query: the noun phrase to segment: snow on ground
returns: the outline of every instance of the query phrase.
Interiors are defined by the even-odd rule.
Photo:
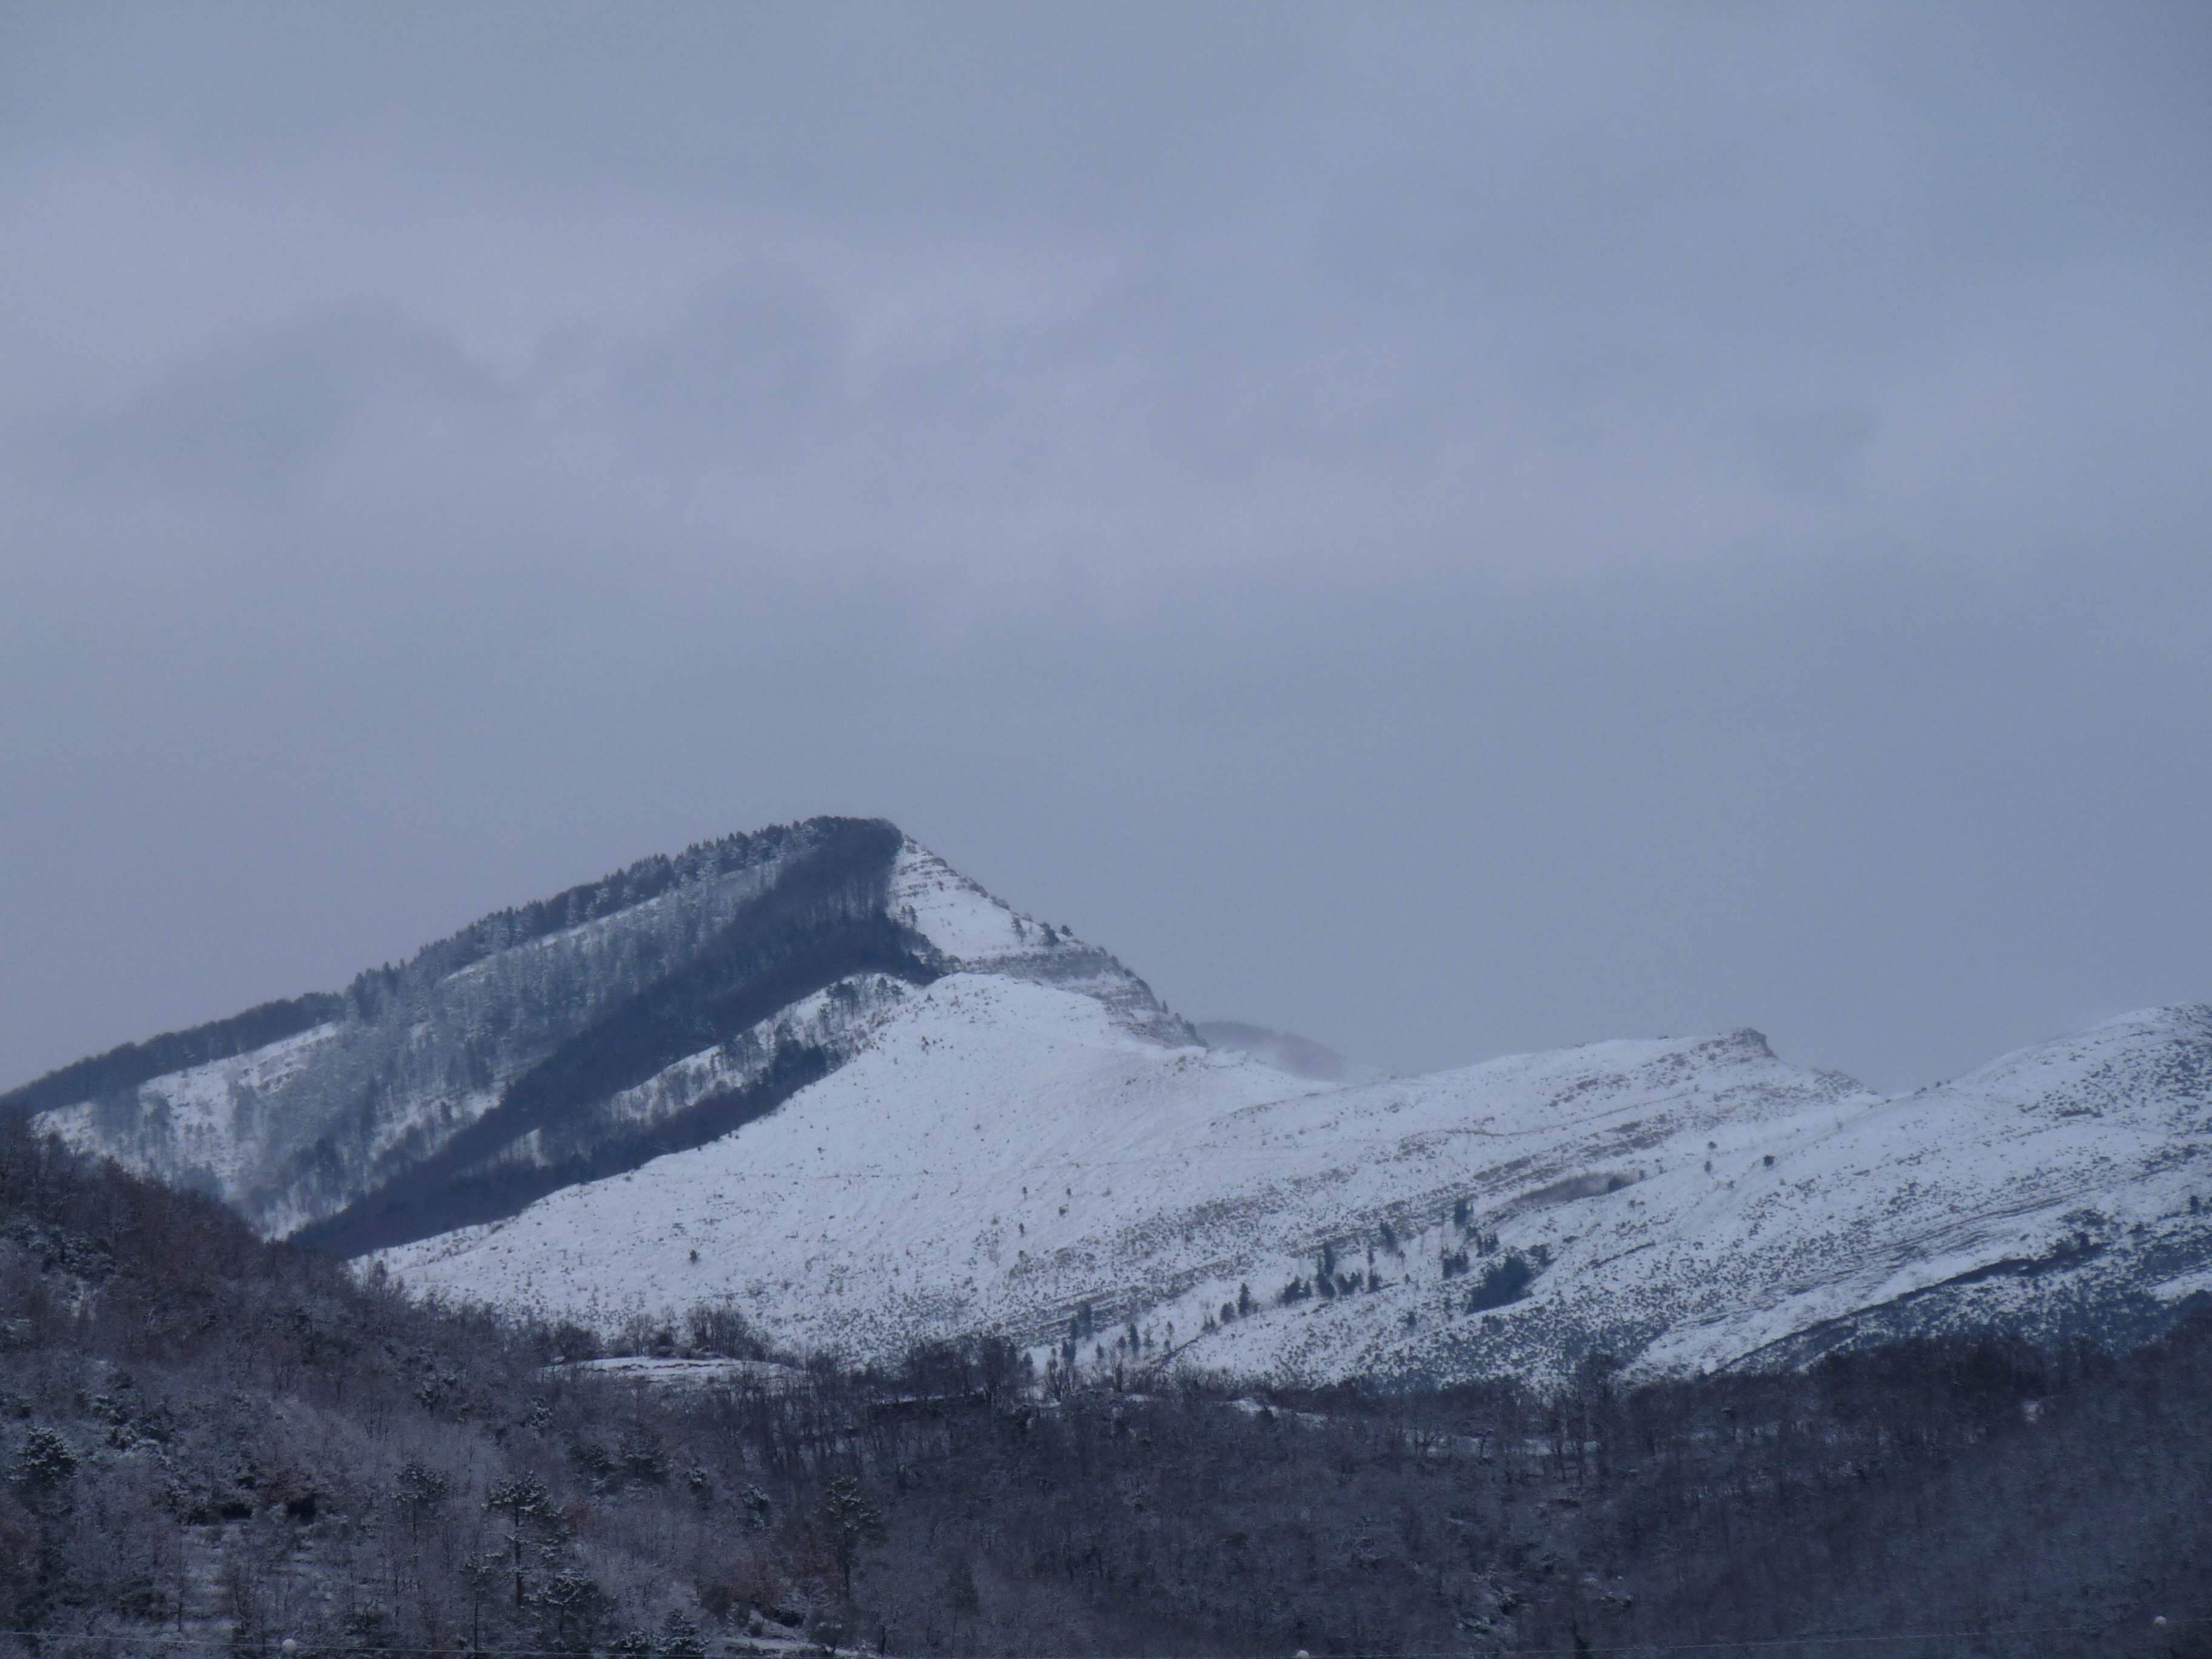
[[[712,1048],[676,1061],[642,1083],[611,1094],[595,1114],[602,1123],[644,1124],[673,1115],[714,1093],[746,1087],[766,1073],[778,1054],[796,1047],[812,1047],[842,1054],[864,1042],[867,1032],[910,992],[906,982],[886,975],[871,973],[852,976],[791,1003],[775,1015]]]
[[[1326,1089],[1238,1057],[1146,1042],[1093,1000],[1048,985],[963,973],[909,998],[847,1066],[725,1140],[548,1198],[512,1220],[387,1252],[390,1268],[420,1288],[612,1322],[727,1295],[779,1341],[854,1356],[888,1356],[917,1337],[994,1328],[1046,1350],[1089,1305],[1082,1360],[1111,1362],[1131,1323],[1138,1340],[1121,1358],[1310,1376],[1558,1370],[1599,1346],[1658,1370],[1730,1364],[1844,1316],[1983,1272],[1984,1300],[2027,1293],[2003,1262],[2151,1264],[2174,1282],[2204,1267],[2204,1235],[2188,1212],[2190,1191],[2206,1188],[2212,1011],[2153,1011],[2010,1057],[1943,1088],[1896,1100],[1776,1060],[1759,1036],[1607,1043],[1353,1089]],[[1470,1315],[1468,1290],[1510,1252],[1547,1261],[1524,1299]],[[1325,1244],[1358,1293],[1279,1304],[1291,1280],[1311,1281]]]
[[[384,1259],[412,1285],[612,1320],[635,1310],[674,1310],[727,1295],[781,1336],[846,1351],[890,1352],[914,1336],[963,1328],[975,1300],[1024,1305],[1099,1232],[1150,1208],[1146,1191],[1180,1179],[1174,1149],[1183,1123],[1311,1087],[1252,1063],[1220,1060],[1200,1048],[1165,1049],[1129,1031],[1093,998],[1024,981],[961,973],[937,981],[886,1017],[870,1044],[844,1066],[764,1119],[708,1146],[662,1158],[631,1174],[557,1193],[512,1220],[392,1251]]]
[[[228,1193],[258,1150],[268,1127],[259,1121],[260,1099],[307,1066],[315,1053],[343,1029],[336,1022],[319,1025],[254,1050],[156,1078],[112,1105],[90,1102],[42,1112],[32,1119],[34,1128],[57,1136],[76,1150],[115,1157],[165,1182]]]
[[[331,1213],[405,1172],[498,1103],[514,1079],[606,1012],[609,1001],[696,951],[775,877],[782,861],[771,860],[673,889],[620,911],[502,946],[410,992],[392,1019],[358,1015],[224,1060],[155,1078],[125,1092],[40,1114],[37,1127],[154,1178],[207,1190],[237,1206],[268,1236],[279,1236]],[[908,839],[896,854],[886,904],[935,945],[939,963],[1079,990],[1108,1010],[1127,1034],[1172,1044],[1189,1041],[1190,1030],[1111,955],[1009,908]],[[865,975],[811,996],[596,1103],[580,1134],[632,1133],[720,1091],[747,1086],[793,1046],[837,1059],[862,1043],[882,1008],[906,994],[902,981]],[[573,1136],[548,1149],[528,1137],[511,1149],[514,1157],[574,1154]]]
[[[604,1009],[605,997],[698,949],[775,876],[783,860],[771,860],[684,882],[646,901],[563,929],[487,949],[465,966],[428,981],[413,965],[398,971],[404,992],[379,1015],[361,1012],[240,1055],[153,1078],[129,1090],[38,1115],[36,1126],[155,1179],[209,1190],[237,1206],[266,1236],[277,1237],[334,1212],[425,1157],[498,1103],[507,1083]],[[489,938],[502,934],[516,921],[511,913],[478,925]],[[417,964],[445,953],[434,945]]]
[[[1158,1044],[1173,1047],[1199,1044],[1195,1031],[1162,1004],[1143,981],[1109,953],[1069,933],[1015,911],[908,837],[895,860],[888,904],[890,914],[926,937],[955,967],[1020,978],[1079,991],[1107,1007],[1125,1030]]]
[[[1599,1352],[1650,1371],[1801,1358],[1856,1330],[1939,1328],[1944,1321],[2150,1320],[2212,1295],[2212,1008],[2152,1009],[2007,1056],[1948,1085],[1893,1099],[1776,1060],[1759,1035],[1601,1043],[1419,1078],[1339,1083],[1290,1076],[1255,1052],[1212,1051],[1110,955],[1009,908],[909,840],[892,868],[888,907],[959,970],[924,990],[871,975],[822,992],[604,1103],[605,1121],[635,1126],[750,1079],[787,1042],[854,1056],[777,1111],[715,1143],[547,1198],[513,1219],[387,1252],[389,1266],[421,1288],[613,1323],[731,1297],[776,1341],[855,1357],[890,1358],[914,1339],[992,1328],[1055,1355],[1079,1324],[1080,1362],[1146,1369],[1172,1362],[1253,1376],[1555,1374]],[[37,1126],[158,1177],[239,1197],[307,1127],[291,1109],[318,1069],[342,1081],[349,1027],[332,1024],[146,1084],[124,1097],[41,1114]],[[580,987],[648,931],[697,933],[768,878],[752,871],[682,910],[674,896],[528,945],[532,964],[579,952]],[[362,1147],[365,1181],[427,1149],[497,1100],[499,1080],[456,1091],[433,1072],[386,1099]],[[1525,1297],[1470,1310],[1469,1290],[1516,1256],[1537,1269]],[[461,1030],[469,988],[497,976],[483,963],[440,983]],[[310,1217],[287,1197],[258,1212],[276,1231]],[[1352,1294],[1310,1294],[1323,1256]]]
[[[549,1373],[592,1376],[659,1387],[749,1386],[773,1391],[794,1389],[806,1382],[807,1373],[799,1368],[768,1361],[714,1358],[684,1358],[644,1356],[626,1356],[560,1363],[548,1368]]]
[[[1063,937],[1055,932],[1048,939],[1045,926],[1019,914],[908,837],[894,861],[889,903],[890,914],[922,934],[948,957],[973,966],[1036,950]]]
[[[2190,1207],[2212,1184],[2212,1010],[2151,1010],[2002,1060],[1948,1086],[1889,1102],[1832,1079],[1828,1094],[1712,1086],[1741,1066],[1701,1060],[1686,1098],[1656,1114],[1626,1099],[1555,1141],[1528,1177],[1581,1162],[1604,1168],[1604,1130],[1647,1143],[1611,1162],[1639,1177],[1618,1189],[1504,1210],[1500,1248],[1551,1255],[1526,1299],[1469,1317],[1433,1284],[1315,1310],[1297,1335],[1242,1322],[1218,1344],[1229,1367],[1340,1376],[1366,1370],[1450,1374],[1503,1370],[1554,1371],[1586,1352],[1605,1351],[1647,1371],[1681,1371],[1815,1352],[1823,1325],[1885,1309],[1946,1308],[2011,1325],[2031,1321],[2043,1296],[2116,1305],[2202,1269],[2209,1251],[2206,1218]],[[1485,1177],[1485,1200],[1514,1183]]]

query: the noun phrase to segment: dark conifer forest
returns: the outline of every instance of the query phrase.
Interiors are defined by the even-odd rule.
[[[1261,1392],[1124,1366],[1037,1381],[1012,1349],[986,1341],[916,1352],[895,1372],[764,1362],[708,1385],[652,1386],[574,1366],[598,1350],[590,1334],[426,1306],[305,1249],[264,1243],[220,1206],[82,1161],[12,1121],[0,1126],[0,1644],[35,1655],[541,1653],[679,1656],[860,1649],[907,1655],[1481,1655],[1693,1651],[1766,1656],[2212,1655],[2212,1320],[2130,1352],[2043,1351],[1998,1340],[1926,1342],[1833,1357],[1808,1370],[1626,1386],[1599,1360],[1554,1395],[1498,1384],[1438,1392]],[[770,1362],[732,1310],[702,1307],[679,1328],[637,1325],[622,1347]]]

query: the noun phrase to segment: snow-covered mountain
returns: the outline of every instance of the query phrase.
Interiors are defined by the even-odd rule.
[[[2149,1010],[2005,1058],[1946,1085],[1896,1099],[1778,1060],[1758,1034],[1604,1043],[1419,1078],[1340,1083],[1277,1069],[1261,1042],[1210,1048],[1112,957],[1005,907],[885,823],[824,820],[715,844],[486,923],[284,1019],[267,1012],[85,1063],[5,1098],[79,1144],[224,1193],[265,1228],[380,1261],[416,1287],[607,1323],[727,1298],[777,1340],[862,1358],[891,1354],[918,1338],[993,1329],[1062,1364],[1201,1367],[1314,1378],[1558,1374],[1598,1357],[1646,1371],[1792,1362],[1864,1337],[1972,1324],[2118,1336],[2154,1329],[2212,1289],[2212,1008]]]
[[[0,1107],[145,1174],[221,1195],[270,1236],[291,1235],[346,1254],[514,1213],[543,1194],[728,1133],[841,1066],[902,995],[951,971],[975,972],[1052,984],[1104,1010],[1117,1028],[1171,1044],[1198,1039],[1110,955],[1004,906],[885,823],[823,818],[706,844],[475,924],[408,962],[362,973],[343,994],[316,994],[76,1063],[0,1097]]]

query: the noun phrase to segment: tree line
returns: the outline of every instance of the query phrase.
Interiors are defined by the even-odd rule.
[[[1097,1370],[1036,1370],[1003,1341],[934,1345],[871,1371],[772,1355],[727,1306],[607,1335],[433,1305],[303,1249],[264,1243],[222,1206],[77,1158],[14,1123],[0,1128],[0,1646],[37,1655],[196,1651],[319,1656],[514,1651],[684,1657],[811,1645],[916,1655],[1538,1655],[1755,1644],[1762,1656],[2206,1654],[2212,1476],[2212,1323],[2200,1320],[2124,1354],[1966,1337],[1838,1355],[1802,1371],[1629,1384],[1596,1358],[1565,1389],[1261,1389],[1190,1373],[1115,1389]],[[604,1348],[756,1361],[701,1387],[640,1385],[574,1363]]]

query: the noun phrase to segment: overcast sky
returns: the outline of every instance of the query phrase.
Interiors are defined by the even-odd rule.
[[[888,815],[1011,902],[1112,948],[1185,1013],[1273,1024],[1408,1070],[1603,1037],[1759,1026],[1785,1057],[1905,1089],[2124,1009],[2212,994],[2212,8],[2060,5],[1036,6],[53,5],[0,6],[0,1087],[102,1047],[345,980],[483,914],[714,835],[826,811]]]

